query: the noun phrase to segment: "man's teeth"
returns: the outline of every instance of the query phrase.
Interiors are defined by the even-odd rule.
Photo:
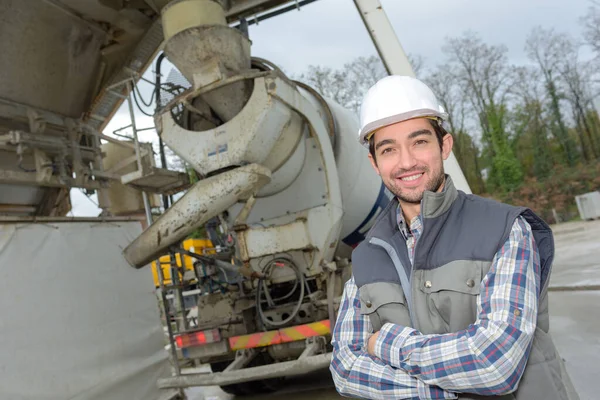
[[[401,180],[406,181],[412,181],[417,179],[421,177],[424,174],[420,173],[422,174],[413,175],[408,177],[405,177],[401,178]]]

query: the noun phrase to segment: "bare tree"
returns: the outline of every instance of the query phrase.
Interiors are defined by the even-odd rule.
[[[581,19],[584,25],[584,37],[586,41],[594,50],[600,59],[600,2],[593,2],[594,5],[588,8],[588,13]]]
[[[465,92],[466,97],[478,113],[481,127],[485,134],[489,134],[491,129],[487,111],[505,104],[507,100],[508,90],[509,69],[506,54],[508,49],[504,46],[495,46],[485,44],[478,35],[472,32],[466,32],[461,38],[449,38],[442,49],[449,57],[450,63],[455,65],[455,76]]]
[[[463,89],[466,97],[476,112],[483,135],[484,151],[487,159],[491,160],[489,182],[491,186],[498,187],[505,190],[510,190],[519,185],[523,177],[520,164],[513,153],[509,143],[508,132],[506,128],[507,106],[509,91],[510,70],[506,54],[508,49],[504,46],[489,45],[483,42],[479,36],[472,32],[467,32],[458,38],[448,38],[442,50],[449,56],[450,65],[456,70],[456,78]]]
[[[326,97],[330,98],[339,104],[357,113],[359,112],[362,99],[367,90],[379,80],[388,75],[387,71],[379,57],[373,55],[366,57],[359,57],[347,63],[340,69],[333,69],[328,67],[314,66],[309,66],[307,71],[296,78],[312,86],[320,93]],[[424,64],[423,58],[417,55],[409,55],[409,60],[416,73],[422,73]]]
[[[525,50],[529,58],[538,64],[544,80],[550,103],[550,107],[552,111],[553,131],[554,135],[561,145],[568,165],[573,166],[577,160],[577,153],[575,145],[570,137],[562,114],[560,101],[561,97],[557,85],[557,80],[559,77],[559,64],[568,54],[572,53],[573,44],[566,35],[556,33],[553,29],[546,29],[539,27],[535,27],[530,33],[526,41]]]
[[[329,67],[316,66],[310,65],[305,73],[301,74],[297,79],[304,82],[317,90],[322,95],[347,108],[352,108],[355,99],[357,83],[348,79],[348,73],[345,69],[339,70],[335,70]]]
[[[423,79],[433,91],[449,116],[448,121],[449,128],[453,132],[464,130],[465,120],[465,94],[457,80],[458,72],[450,66],[446,65],[439,65],[431,74]]]
[[[593,84],[592,77],[595,72],[595,67],[589,63],[579,61],[578,56],[578,51],[573,48],[571,52],[560,62],[560,71],[565,87],[566,96],[571,106],[576,127],[583,155],[586,161],[591,161],[597,159],[600,155],[600,127],[597,126],[597,119],[592,117],[597,114],[593,102],[593,96],[590,90]]]
[[[426,74],[426,67],[424,58],[420,55],[416,54],[408,54],[407,56],[412,68],[414,73],[417,78],[420,78]]]
[[[439,102],[448,114],[448,127],[455,140],[454,141],[453,151],[473,191],[481,194],[484,190],[484,184],[480,167],[478,149],[473,139],[466,131],[465,122],[466,109],[465,105],[466,101],[464,92],[456,78],[457,72],[447,65],[439,65],[432,73],[423,79],[434,92]]]
[[[387,71],[378,56],[370,56],[368,57],[359,57],[351,62],[344,64],[343,71],[347,81],[345,83],[353,93],[352,99],[346,107],[358,113],[362,102],[362,98],[369,88],[379,80],[387,75]]]

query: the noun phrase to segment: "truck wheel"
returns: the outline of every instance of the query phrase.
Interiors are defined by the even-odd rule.
[[[280,389],[285,378],[272,378],[248,382],[221,386],[221,389],[225,392],[237,396],[241,396],[274,392]],[[249,363],[247,367],[253,367],[270,364],[274,361],[266,352],[261,352]],[[227,367],[230,362],[218,362],[210,364],[213,372],[222,372]]]

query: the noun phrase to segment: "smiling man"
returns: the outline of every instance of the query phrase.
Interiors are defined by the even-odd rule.
[[[547,292],[554,251],[552,232],[545,222],[528,209],[514,207],[458,191],[444,171],[443,161],[451,154],[453,139],[442,126],[446,115],[431,90],[419,80],[403,76],[390,76],[379,81],[366,93],[361,110],[360,144],[368,147],[371,163],[395,199],[381,214],[365,239],[352,253],[353,276],[346,284],[332,340],[333,356],[330,368],[338,392],[346,396],[374,399],[476,399],[492,397],[523,400],[563,400],[578,399],[550,336]]]

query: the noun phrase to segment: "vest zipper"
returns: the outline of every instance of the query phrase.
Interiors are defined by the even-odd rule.
[[[415,321],[414,315],[414,311],[412,306],[413,302],[411,286],[412,274],[412,267],[411,270],[411,280],[407,277],[406,271],[395,250],[390,244],[383,240],[375,237],[372,237],[368,242],[374,245],[383,248],[387,253],[391,259],[397,271],[405,297],[406,301],[412,328],[417,329],[414,325]]]

